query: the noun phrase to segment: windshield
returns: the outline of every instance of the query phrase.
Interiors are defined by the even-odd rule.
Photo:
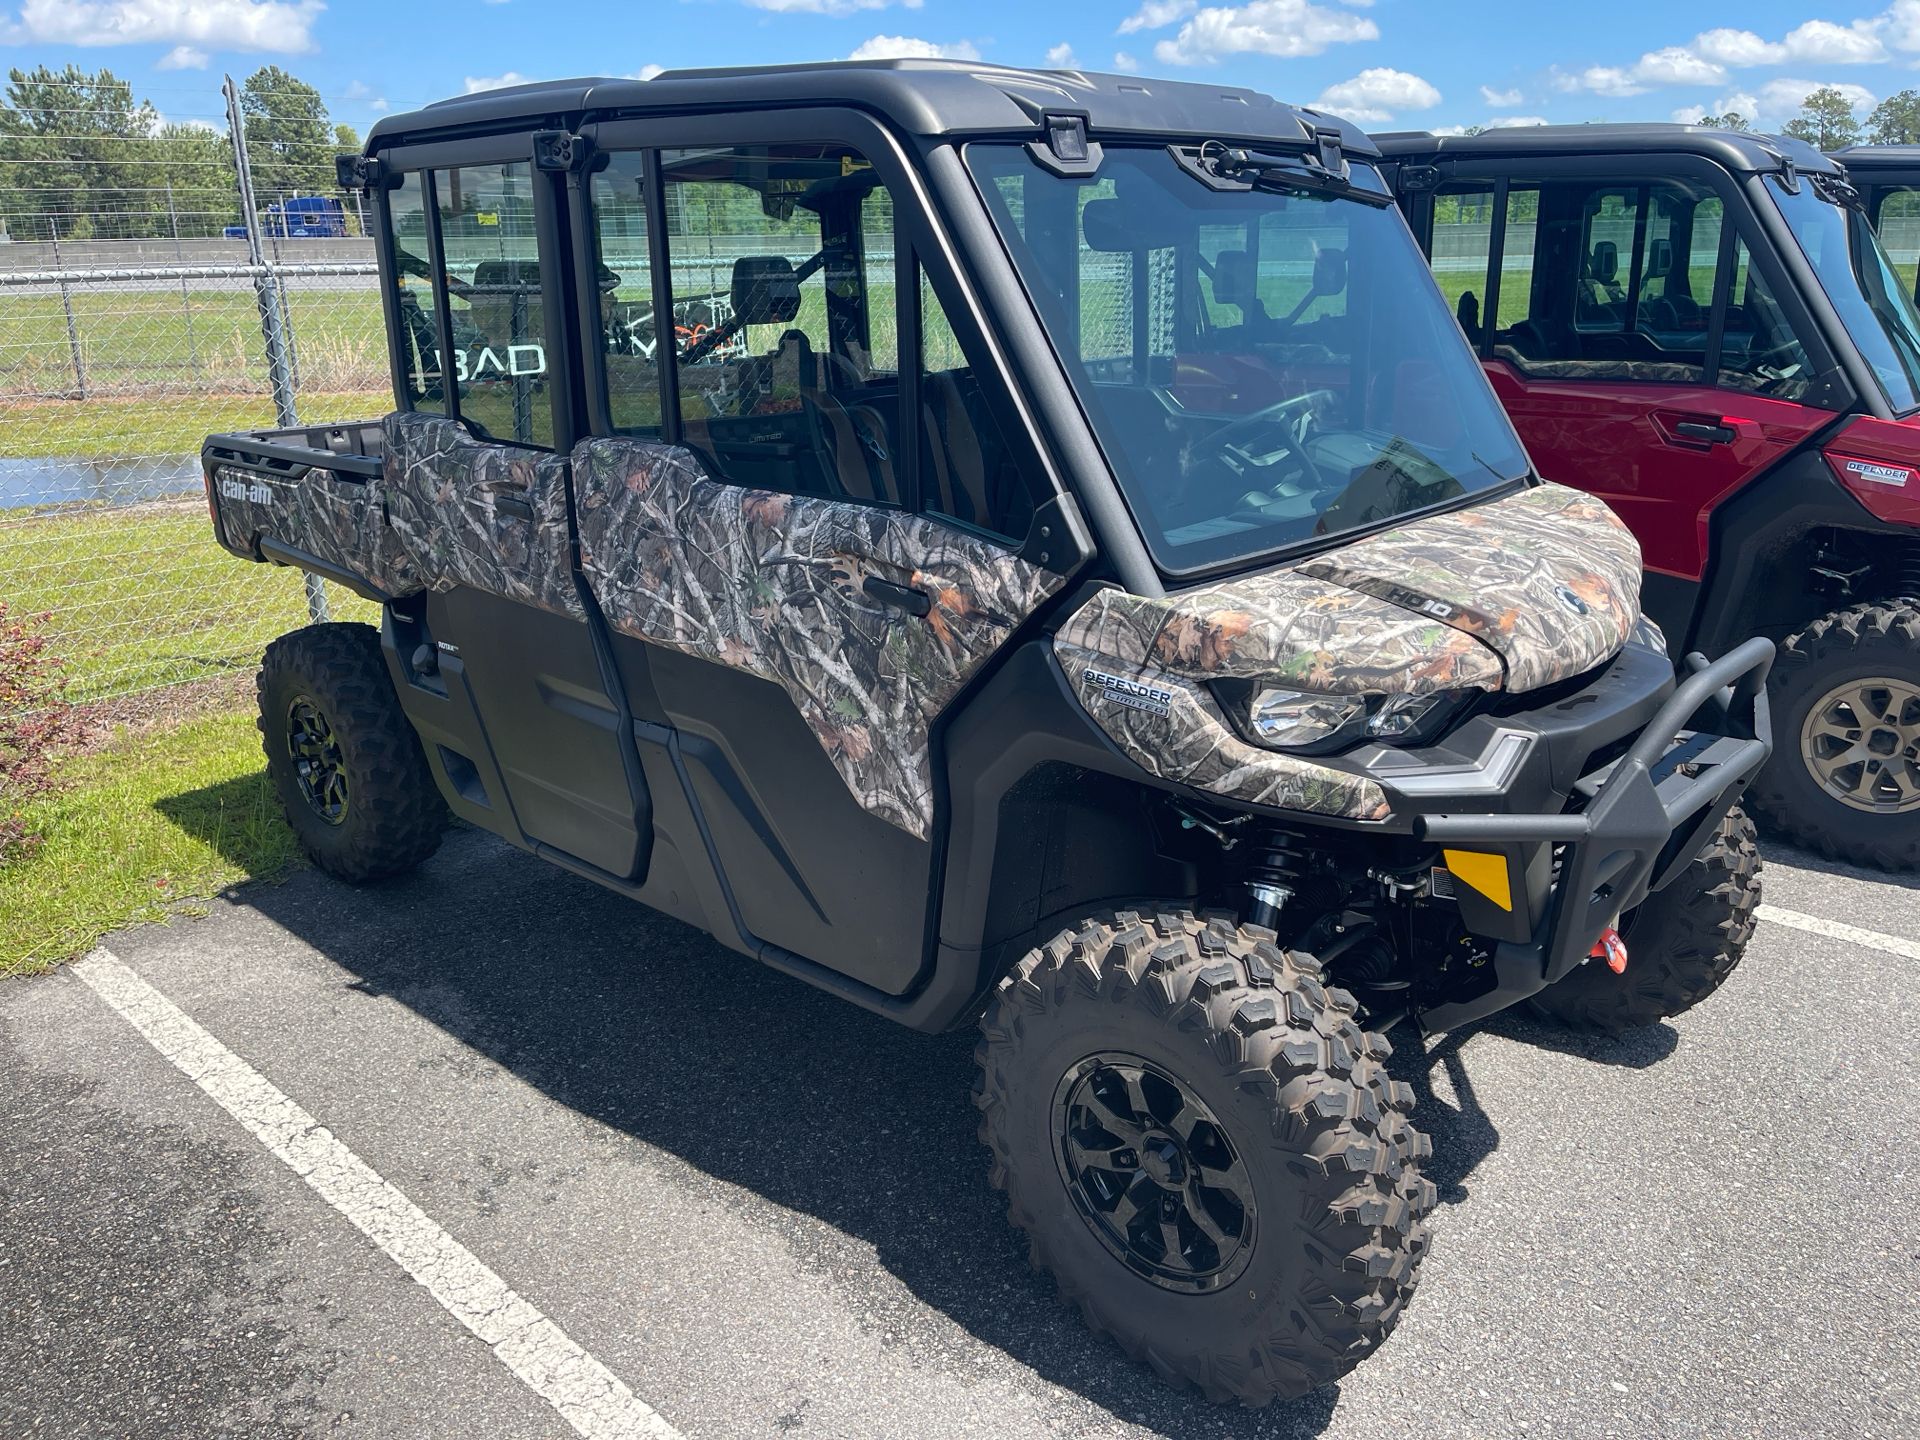
[[[1894,412],[1905,412],[1920,406],[1920,316],[1862,209],[1832,203],[1818,193],[1812,177],[1802,177],[1798,192],[1789,192],[1775,176],[1770,189],[1852,342],[1878,379]]]
[[[1390,520],[1525,476],[1525,455],[1397,211],[1388,205],[1306,189],[1215,190],[1164,149],[1107,149],[1095,174],[1065,179],[1041,168],[1022,146],[975,144],[967,159],[1157,562],[1171,572],[1210,568]],[[1353,183],[1385,195],[1376,172],[1357,165]]]

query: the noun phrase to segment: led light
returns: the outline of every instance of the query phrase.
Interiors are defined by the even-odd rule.
[[[1255,693],[1248,711],[1250,728],[1261,743],[1279,748],[1294,748],[1326,741],[1355,721],[1364,711],[1364,702],[1359,698],[1310,693],[1274,688],[1263,688]]]
[[[1448,692],[1435,692],[1423,695],[1398,695],[1389,697],[1368,722],[1367,733],[1374,738],[1391,740],[1404,738],[1414,733],[1424,721],[1441,709],[1452,707],[1457,697]]]

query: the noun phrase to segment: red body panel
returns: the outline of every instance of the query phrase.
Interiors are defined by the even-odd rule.
[[[1835,413],[1767,397],[1704,386],[1526,378],[1503,360],[1488,360],[1486,370],[1542,477],[1600,495],[1640,540],[1646,569],[1691,580],[1701,578],[1709,556],[1709,520],[1715,505],[1835,419]],[[1723,426],[1735,432],[1733,441],[1718,444],[1685,438],[1674,428],[1684,422]],[[1920,455],[1920,430],[1912,430],[1913,444]]]
[[[1897,422],[1859,415],[1828,443],[1824,454],[1837,479],[1877,518],[1895,524],[1920,527],[1920,425],[1912,421]]]

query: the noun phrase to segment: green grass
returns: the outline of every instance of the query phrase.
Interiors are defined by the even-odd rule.
[[[265,393],[198,392],[166,396],[95,396],[85,400],[0,398],[0,453],[8,457],[69,457],[115,459],[196,455],[209,434],[276,427],[274,401]],[[297,398],[301,422],[317,424],[373,418],[393,408],[390,390],[383,388],[330,393],[305,391]]]
[[[81,374],[91,389],[114,391],[265,388],[261,317],[251,288],[215,291],[147,290],[134,292],[74,290],[65,304],[58,291],[11,295],[0,309],[0,394],[65,394],[77,388]],[[283,293],[300,387],[321,390],[381,388],[387,382],[385,333],[378,292],[370,283],[360,289],[289,288]]]
[[[66,661],[70,698],[81,701],[251,668],[270,639],[308,622],[301,574],[295,570],[243,561],[218,548],[203,502],[195,501],[0,520],[0,594],[15,615],[48,613],[52,651]],[[334,619],[372,619],[375,607],[331,585],[326,588]]]
[[[0,977],[41,971],[85,950],[112,929],[202,909],[204,900],[245,879],[280,877],[300,861],[268,781],[251,713],[223,713],[191,720],[169,731],[125,735],[106,750],[68,763],[60,792],[26,806],[27,827],[44,838],[34,853],[0,868]]]

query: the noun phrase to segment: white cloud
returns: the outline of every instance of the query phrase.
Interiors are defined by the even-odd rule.
[[[1716,28],[1697,35],[1692,43],[1694,51],[1709,61],[1732,67],[1747,67],[1778,63],[1785,58],[1784,46],[1768,41],[1751,31],[1728,28]]]
[[[1392,120],[1399,111],[1429,108],[1441,102],[1441,93],[1422,77],[1407,72],[1384,67],[1374,67],[1363,70],[1351,79],[1331,86],[1313,103],[1313,107],[1341,115],[1360,124],[1377,124]]]
[[[1555,73],[1554,81],[1558,88],[1570,92],[1582,90],[1609,97],[1620,98],[1635,96],[1644,93],[1647,87],[1636,82],[1629,69],[1606,66],[1593,66],[1574,73]]]
[[[1503,116],[1492,118],[1487,125],[1488,129],[1528,127],[1545,125],[1550,123],[1546,117],[1527,115]]]
[[[1709,112],[1705,106],[1698,105],[1677,108],[1671,112],[1671,118],[1674,122],[1685,125],[1692,125],[1699,124]]]
[[[1112,63],[1115,70],[1122,73],[1133,73],[1138,71],[1140,67],[1138,59],[1134,56],[1124,51],[1116,51],[1113,57]]]
[[[663,72],[665,67],[657,64],[649,64],[643,66],[637,71],[623,77],[640,81],[651,80]]]
[[[900,58],[947,59],[978,61],[981,57],[979,51],[969,42],[938,43],[915,37],[876,35],[859,45],[847,58],[856,61]]]
[[[1501,90],[1482,84],[1479,89],[1485,104],[1495,108],[1508,108],[1522,104],[1525,98],[1522,90],[1517,88]]]
[[[917,10],[922,7],[923,0],[745,0],[751,7],[774,13],[812,14],[833,17],[844,17],[863,11],[882,10],[896,3],[903,9]]]
[[[170,50],[156,61],[154,68],[158,70],[204,69],[208,66],[210,58],[207,51],[186,45],[179,45]]]
[[[1782,43],[1785,60],[1832,64],[1876,63],[1885,59],[1887,54],[1878,34],[1883,17],[1873,20],[1857,21],[1845,26],[1822,20],[1812,20],[1804,23],[1787,34]]]
[[[1896,50],[1908,52],[1920,50],[1920,0],[1896,0],[1879,19],[1879,32],[1886,37],[1886,43]]]
[[[390,102],[383,97],[371,101],[368,107],[370,111],[379,114],[387,113],[391,108]]]
[[[533,83],[530,78],[516,71],[509,71],[495,77],[465,77],[463,83],[463,93],[471,94]]]
[[[1635,81],[1650,85],[1716,84],[1727,80],[1726,71],[1719,65],[1703,58],[1684,47],[1672,46],[1644,54],[1632,69]]]
[[[1877,105],[1877,95],[1860,85],[1847,82],[1825,82],[1791,78],[1780,78],[1764,83],[1756,96],[1729,97],[1753,100],[1754,110],[1740,112],[1782,121],[1791,119],[1815,89],[1834,88],[1845,96],[1854,111],[1862,114]]]
[[[0,28],[0,40],[89,47],[135,44],[177,43],[186,49],[210,45],[228,51],[298,54],[313,50],[312,27],[325,6],[320,0],[24,0],[16,22]]]
[[[1331,45],[1378,39],[1379,29],[1371,19],[1318,5],[1309,0],[1253,0],[1244,6],[1201,9],[1184,23],[1174,39],[1157,42],[1154,56],[1164,64],[1194,65],[1212,62],[1231,54],[1252,53],[1285,58],[1319,55]]]
[[[1197,7],[1197,0],[1145,0],[1140,9],[1120,23],[1116,33],[1124,34],[1162,28],[1191,14]]]
[[[1045,54],[1045,61],[1048,67],[1066,69],[1077,68],[1078,62],[1071,44],[1062,42],[1049,48]]]

